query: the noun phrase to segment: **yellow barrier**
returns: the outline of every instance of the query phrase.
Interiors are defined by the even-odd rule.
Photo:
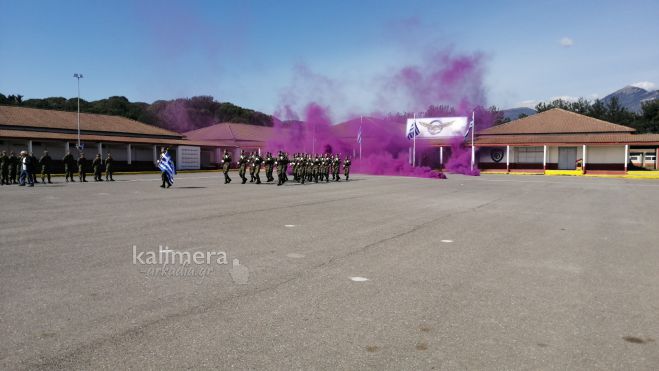
[[[626,178],[641,179],[659,179],[659,171],[654,171],[650,170],[648,171],[628,171],[626,177],[625,175]]]
[[[584,175],[583,171],[581,170],[545,170],[545,175],[556,176],[580,176]]]

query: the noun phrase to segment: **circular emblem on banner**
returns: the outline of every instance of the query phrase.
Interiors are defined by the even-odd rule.
[[[500,149],[492,149],[490,153],[491,157],[491,158],[494,162],[498,163],[503,159],[504,155],[504,151]]]

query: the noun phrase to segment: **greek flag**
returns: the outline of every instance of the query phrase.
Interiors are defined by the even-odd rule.
[[[420,134],[420,131],[415,120],[409,128],[408,130],[407,137],[408,139],[412,139]]]
[[[474,119],[472,114],[472,119],[470,121],[466,131],[464,135],[464,140],[466,141],[470,132],[470,130],[473,130],[474,126]]]
[[[166,153],[161,154],[161,158],[158,162],[158,166],[160,170],[166,174],[168,178],[170,183],[174,184],[174,176],[176,173],[175,166],[168,152],[164,152]]]
[[[357,143],[361,144],[362,142],[362,128],[360,124],[359,130],[357,136]]]

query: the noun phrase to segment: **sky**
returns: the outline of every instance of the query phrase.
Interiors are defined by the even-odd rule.
[[[480,56],[486,104],[504,108],[528,106],[557,97],[598,98],[632,83],[651,89],[659,89],[659,1],[620,1],[417,1],[413,0],[257,1],[146,1],[0,0],[0,94],[24,94],[24,99],[54,96],[74,97],[78,93],[73,73],[82,73],[81,94],[84,99],[94,100],[120,94],[135,102],[205,95],[271,114],[290,100],[317,100],[332,107],[337,116],[363,112],[408,110],[391,102],[382,108],[375,97],[383,85],[376,83],[401,66],[415,63],[440,50],[455,55]]]

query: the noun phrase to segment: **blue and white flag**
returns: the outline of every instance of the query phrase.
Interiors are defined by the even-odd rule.
[[[471,129],[472,131],[474,127],[474,119],[472,115],[472,119],[470,121],[466,131],[464,135],[464,139],[466,142],[469,133],[470,133]]]
[[[175,165],[170,156],[168,152],[166,152],[161,154],[160,160],[158,162],[158,166],[161,171],[166,174],[168,178],[170,183],[173,184],[174,182],[174,175],[176,174]]]
[[[411,140],[412,139],[420,134],[420,131],[417,125],[417,123],[415,119],[409,127],[407,135],[407,138]]]
[[[357,143],[361,144],[362,142],[362,128],[360,124],[359,130],[357,136]]]

